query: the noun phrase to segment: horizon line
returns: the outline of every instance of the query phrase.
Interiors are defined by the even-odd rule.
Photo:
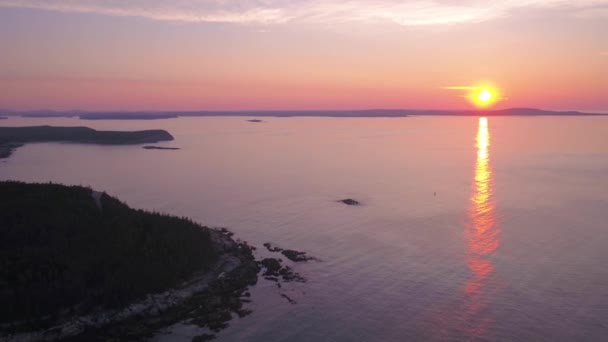
[[[509,107],[507,108],[492,109],[468,108],[447,109],[431,108],[375,108],[353,109],[325,109],[321,108],[317,109],[187,109],[183,110],[177,109],[162,109],[158,110],[154,109],[150,110],[146,109],[110,109],[106,110],[68,109],[30,109],[22,110],[16,109],[0,108],[0,113],[6,112],[11,113],[29,113],[42,112],[73,113],[170,113],[174,112],[179,113],[224,113],[263,112],[359,112],[382,111],[418,111],[427,112],[431,111],[438,112],[480,112],[484,111],[491,112],[497,112],[513,110],[523,110],[553,112],[570,112],[589,113],[608,114],[608,109],[602,110],[561,109],[546,109],[534,107]]]

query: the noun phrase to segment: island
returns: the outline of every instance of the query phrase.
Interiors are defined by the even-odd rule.
[[[73,339],[84,340],[146,339],[162,328],[185,320],[214,331],[225,328],[233,313],[241,317],[251,312],[242,305],[248,301],[248,286],[255,284],[260,268],[247,244],[233,240],[232,233],[199,225],[190,219],[133,209],[114,197],[85,187],[0,181],[0,337],[2,341]],[[207,339],[214,336],[207,334],[201,338]]]
[[[43,142],[65,142],[91,144],[120,145],[153,143],[174,140],[173,136],[165,130],[122,131],[99,131],[86,127],[65,127],[43,126],[31,126],[27,127],[0,127],[0,158],[8,158],[14,150],[26,143]]]

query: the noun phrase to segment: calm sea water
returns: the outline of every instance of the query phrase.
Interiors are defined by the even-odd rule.
[[[608,340],[608,117],[507,117],[482,119],[470,117],[350,118],[269,118],[258,124],[239,118],[185,118],[155,121],[84,121],[66,118],[48,119],[11,118],[0,122],[4,126],[49,125],[80,126],[117,130],[166,128],[177,140],[159,145],[181,147],[178,151],[143,150],[138,146],[101,146],[70,144],[31,144],[21,148],[8,160],[0,161],[0,179],[88,185],[125,200],[130,206],[188,216],[210,226],[227,226],[241,238],[257,246],[268,241],[287,248],[302,250],[322,260],[294,266],[309,282],[285,284],[282,289],[262,279],[252,292],[252,315],[231,321],[230,327],[219,334],[219,341],[603,341]],[[157,340],[188,341],[198,330],[187,326],[177,326],[158,336]],[[351,196],[365,205],[351,208],[334,201]],[[290,305],[280,294],[287,294],[298,302]]]

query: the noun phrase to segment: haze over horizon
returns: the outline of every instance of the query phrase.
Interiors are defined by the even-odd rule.
[[[599,112],[608,110],[608,44],[604,41],[608,27],[608,0],[585,0],[574,3],[562,0],[460,1],[334,1],[204,1],[184,0],[168,4],[160,1],[130,1],[0,0],[0,43],[4,48],[0,60],[0,107],[17,110],[39,109],[104,111],[223,110],[351,110],[377,108],[471,109],[462,92],[447,89],[473,86],[488,83],[499,89],[503,98],[492,109],[521,107]]]

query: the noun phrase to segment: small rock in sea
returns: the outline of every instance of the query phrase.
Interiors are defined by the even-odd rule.
[[[350,206],[355,206],[360,205],[360,202],[351,198],[346,198],[348,199],[344,199],[337,201]]]
[[[296,262],[303,262],[313,260],[317,260],[313,257],[308,256],[305,252],[301,252],[293,250],[282,250],[281,253],[290,260]]]
[[[258,119],[251,119],[246,121],[254,123],[261,123],[265,121]]]

